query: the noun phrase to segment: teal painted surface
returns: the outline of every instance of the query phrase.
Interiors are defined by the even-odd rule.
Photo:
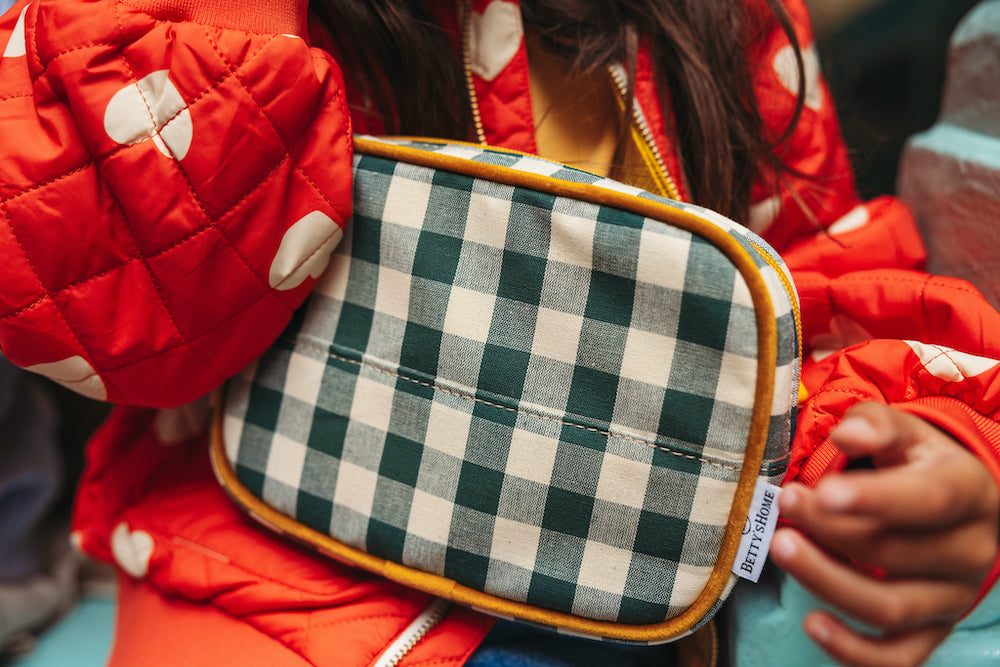
[[[956,30],[952,37],[952,44],[956,46],[971,42],[984,37],[1000,35],[1000,3],[995,0],[988,0],[983,2],[973,10]]]
[[[759,585],[741,583],[728,604],[730,621],[734,623],[735,667],[768,667],[778,664],[818,667],[834,665],[804,635],[800,628],[803,614],[819,605],[815,599],[792,581],[786,582],[778,593],[773,580]],[[112,639],[115,612],[113,600],[104,598],[87,599],[59,624],[43,635],[36,650],[31,654],[14,660],[7,667],[100,667],[104,665]],[[959,627],[931,658],[926,667],[990,667],[1000,664],[1000,590],[995,589]]]
[[[948,123],[938,123],[927,131],[914,136],[911,140],[912,147],[931,151],[940,155],[951,157],[960,162],[972,162],[993,170],[1000,170],[1000,139],[967,129]]]
[[[787,579],[778,589],[772,569],[768,582],[755,586],[741,581],[729,603],[728,618],[732,625],[732,643],[735,667],[762,667],[776,665],[808,665],[812,667],[834,667],[834,663],[809,641],[801,630],[801,622],[805,613],[822,605],[793,580]],[[1000,589],[994,588],[992,592],[937,650],[924,667],[994,667],[1000,663]]]
[[[105,665],[111,643],[115,619],[115,604],[113,598],[86,598],[64,619],[41,636],[35,650],[31,653],[13,660],[8,667],[100,667]]]

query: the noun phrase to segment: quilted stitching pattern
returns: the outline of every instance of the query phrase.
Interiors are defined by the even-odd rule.
[[[100,399],[156,406],[180,404],[204,393],[253,359],[276,337],[306,295],[339,238],[350,209],[350,137],[339,72],[300,39],[157,21],[113,0],[69,4],[37,0],[24,11],[26,55],[0,58],[0,117],[0,142],[6,149],[0,161],[0,278],[6,279],[0,299],[0,343],[9,359]],[[0,25],[0,40],[15,26]]]

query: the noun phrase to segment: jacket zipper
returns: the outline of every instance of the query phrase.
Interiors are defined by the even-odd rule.
[[[430,603],[400,634],[385,650],[370,667],[397,667],[400,663],[421,640],[442,620],[453,605],[449,602],[440,598],[434,598]]]
[[[660,150],[654,139],[648,124],[637,102],[633,100],[631,112],[634,127],[639,132],[640,145],[646,149],[643,153],[650,165],[656,179],[663,189],[663,194],[669,198],[678,201],[682,200],[675,180],[667,167]],[[623,68],[617,65],[613,65],[608,68],[610,76],[617,89],[621,106],[624,111],[624,105],[628,95],[627,79]]]
[[[644,153],[655,179],[663,189],[666,196],[677,201],[681,201],[680,193],[675,181],[667,167],[646,120],[637,104],[633,104],[631,111],[634,127],[639,131],[640,146],[646,149]],[[465,81],[478,143],[484,147],[487,143],[471,67],[471,1],[461,3],[462,47],[462,56]],[[621,67],[611,66],[609,72],[618,92],[622,107],[627,96],[627,83]]]
[[[463,66],[464,74],[476,135],[477,142],[483,146],[487,145],[478,99],[475,88],[471,65],[471,0],[461,3],[462,46]]]

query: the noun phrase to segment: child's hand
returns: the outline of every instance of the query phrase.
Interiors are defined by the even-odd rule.
[[[854,630],[826,611],[814,610],[804,620],[805,633],[833,658],[848,665],[918,665],[924,661],[974,602],[997,553],[1000,493],[985,466],[960,443],[920,418],[871,402],[854,407],[831,434],[836,445],[851,459],[869,456],[876,469],[847,471],[821,480],[813,490],[792,482],[780,496],[781,515],[797,527],[777,530],[771,549],[773,559],[807,589],[838,610],[882,632],[874,636]],[[868,564],[888,573],[886,578],[873,577],[837,556]]]

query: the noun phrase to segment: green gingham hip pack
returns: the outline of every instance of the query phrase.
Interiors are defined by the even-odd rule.
[[[534,157],[472,145],[357,138],[354,162],[354,215],[326,273],[279,340],[259,361],[229,382],[216,424],[215,464],[231,495],[267,524],[344,561],[495,614],[586,635],[635,642],[665,642],[689,633],[709,618],[734,584],[731,569],[756,479],[779,483],[787,465],[798,386],[797,305],[786,269],[760,238],[717,214]]]

